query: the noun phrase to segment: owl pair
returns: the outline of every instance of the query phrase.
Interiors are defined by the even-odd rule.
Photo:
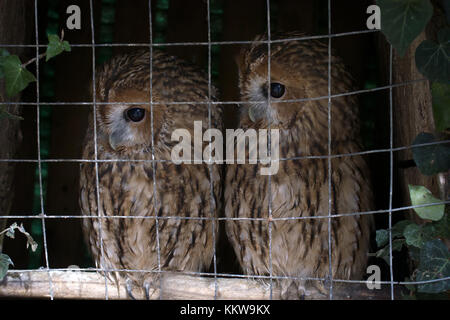
[[[278,129],[279,136],[279,171],[270,177],[259,174],[262,164],[226,164],[225,177],[220,164],[173,164],[170,151],[177,142],[170,139],[174,130],[182,128],[194,136],[194,121],[202,121],[203,129],[213,128],[222,129],[222,109],[210,101],[215,97],[214,87],[209,86],[207,76],[194,66],[158,51],[118,56],[103,66],[97,74],[95,127],[92,116],[87,132],[83,157],[99,161],[82,164],[80,183],[80,204],[83,215],[90,216],[83,223],[85,236],[97,266],[117,281],[127,280],[146,289],[153,285],[161,271],[175,271],[199,272],[208,268],[212,261],[218,236],[218,218],[225,210],[227,235],[234,248],[239,263],[246,275],[274,276],[284,298],[301,297],[306,293],[307,278],[361,279],[366,264],[372,220],[369,216],[351,214],[370,210],[372,201],[366,165],[360,156],[325,157],[330,153],[334,155],[360,152],[358,114],[358,104],[355,97],[348,95],[331,100],[331,151],[328,142],[329,109],[328,98],[316,99],[328,95],[328,47],[317,40],[272,42],[270,60],[270,82],[268,78],[268,45],[257,41],[242,51],[239,57],[239,85],[242,103],[239,124],[240,129]],[[349,92],[352,87],[351,77],[337,57],[332,56],[331,92]]]

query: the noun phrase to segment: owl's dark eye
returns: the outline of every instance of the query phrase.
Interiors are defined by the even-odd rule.
[[[283,84],[277,83],[271,83],[271,90],[270,92],[272,97],[277,98],[279,98],[283,96],[285,92],[285,87]]]
[[[125,118],[134,122],[138,122],[142,120],[144,118],[145,114],[145,109],[141,108],[132,108],[125,111]]]

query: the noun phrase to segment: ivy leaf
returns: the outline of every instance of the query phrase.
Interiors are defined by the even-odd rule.
[[[414,224],[412,221],[408,220],[402,220],[398,222],[392,227],[392,239],[396,238],[403,237],[403,232],[407,225]],[[380,230],[376,230],[376,239],[377,247],[380,248],[384,246],[388,243],[389,239],[389,230],[383,229],[378,229]]]
[[[5,232],[7,236],[14,239],[15,237],[15,231],[16,229],[25,235],[27,239],[27,241],[26,248],[31,247],[32,251],[34,252],[38,246],[36,242],[32,237],[25,229],[22,223],[19,227],[15,221],[12,225],[11,225],[5,230],[1,233]]]
[[[450,84],[450,27],[439,30],[438,35],[438,44],[430,40],[425,40],[417,47],[415,57],[417,69],[430,80]]]
[[[425,243],[422,248],[420,255],[420,262],[416,277],[416,281],[424,281],[436,279],[441,279],[450,276],[450,254],[445,244],[440,239],[435,239]],[[439,293],[450,289],[450,279],[441,281],[426,283],[418,285],[418,292],[429,293]]]
[[[10,55],[10,54],[7,50],[3,49],[0,49],[0,79],[4,77],[4,73],[3,68],[4,58]]]
[[[413,222],[409,220],[402,220],[398,222],[392,227],[392,237],[394,238],[399,237],[403,237],[403,234],[405,229],[408,225],[413,224]]]
[[[433,234],[435,238],[437,237],[446,238],[450,238],[450,217],[448,213],[446,213],[443,218],[436,222],[433,222],[430,224],[433,228]]]
[[[433,238],[433,232],[432,227],[433,226],[429,225],[420,226],[414,223],[407,226],[404,231],[404,235],[406,243],[409,246],[414,246],[420,248],[421,248],[426,241],[434,239]]]
[[[0,253],[0,282],[4,278],[9,268],[9,265],[13,265],[13,263],[9,256],[5,255],[7,254]]]
[[[431,87],[432,89],[432,101],[435,124],[438,131],[443,131],[450,127],[450,84],[444,84],[436,82],[433,82]]]
[[[389,266],[389,245],[388,245],[383,248],[379,250],[375,253],[375,256],[378,258],[382,258]],[[396,239],[392,241],[392,251],[400,251],[405,243],[405,240],[403,239]]]
[[[70,52],[71,48],[68,42],[69,41],[61,41],[61,40],[57,35],[53,34],[49,34],[48,37],[49,44],[48,44],[46,52],[46,61],[47,61],[65,51]]]
[[[16,238],[15,237],[15,229],[19,227],[18,226],[16,222],[14,222],[10,227],[6,229],[6,236],[12,239]]]
[[[402,248],[405,243],[405,240],[403,239],[397,239],[393,241],[392,242],[392,250],[395,251],[401,251]]]
[[[14,96],[27,87],[30,82],[37,81],[34,75],[22,66],[22,64],[18,56],[14,55],[11,55],[4,58],[3,63],[3,69],[5,76],[6,92],[9,97]]]
[[[379,229],[381,230],[376,230],[376,239],[377,247],[380,248],[384,246],[388,243],[389,239],[389,231],[384,229]]]
[[[419,169],[421,173],[431,176],[440,172],[447,172],[450,168],[450,149],[449,144],[435,144],[431,145],[412,148],[413,158]],[[439,141],[431,134],[422,132],[415,138],[412,144],[415,145],[435,142]]]
[[[31,247],[31,248],[33,252],[37,249],[38,245],[34,239],[32,237],[25,229],[23,226],[23,224],[21,224],[18,228],[18,230],[26,236],[27,240],[26,248]]]
[[[433,7],[429,0],[376,0],[381,10],[381,30],[388,40],[396,49],[400,56],[404,56],[409,46],[412,42],[424,29],[428,22],[431,18],[433,13]]]
[[[440,200],[434,197],[430,191],[426,188],[422,186],[418,186],[408,185],[410,194],[411,201],[413,206],[433,203],[440,202]],[[444,203],[439,205],[428,206],[415,208],[414,207],[414,211],[423,219],[427,219],[435,221],[439,220],[443,217],[445,208]]]
[[[420,248],[423,244],[424,243],[422,239],[421,240],[420,226],[419,226],[415,224],[410,224],[412,225],[409,225],[405,228],[404,233],[405,239],[408,246],[413,246],[418,247]]]

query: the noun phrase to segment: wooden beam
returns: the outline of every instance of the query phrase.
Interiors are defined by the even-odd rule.
[[[26,272],[9,272],[0,285],[0,297],[43,298],[50,298],[49,275],[51,278],[53,297],[59,299],[105,299],[105,278],[100,273],[84,271],[50,271],[41,270]],[[162,278],[162,299],[187,299],[210,300],[215,299],[215,280],[211,277],[203,277],[166,273]],[[270,300],[270,293],[269,286],[251,279],[233,278],[217,278],[217,299],[224,300]],[[333,298],[340,300],[360,299],[371,300],[390,299],[390,287],[384,284],[380,290],[370,290],[363,284],[343,283],[345,284],[336,283],[333,288]],[[108,299],[127,299],[126,286],[122,284],[118,286],[114,283],[107,281],[107,289]],[[313,288],[307,288],[311,292],[305,299],[317,299],[326,300],[330,297]],[[133,295],[137,300],[145,297],[143,291],[134,287]],[[151,295],[150,299],[160,299],[159,282]],[[279,299],[280,293],[278,289],[273,288],[273,299]],[[399,289],[396,285],[396,297],[399,297]]]

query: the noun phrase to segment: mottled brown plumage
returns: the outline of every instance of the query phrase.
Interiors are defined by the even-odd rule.
[[[95,163],[85,163],[81,165],[80,204],[83,215],[93,217],[109,217],[101,219],[94,218],[84,219],[83,228],[94,259],[98,268],[155,271],[159,269],[170,271],[201,271],[209,267],[213,256],[213,229],[211,220],[194,218],[214,218],[219,210],[221,193],[221,171],[219,165],[211,165],[211,176],[207,164],[187,164],[175,165],[171,160],[171,148],[178,142],[171,141],[171,133],[178,128],[187,129],[193,135],[194,120],[203,121],[203,131],[208,127],[208,81],[206,75],[195,67],[176,58],[154,50],[152,61],[152,85],[153,111],[154,153],[156,160],[164,160],[156,163],[155,172],[152,162],[111,161],[98,163],[98,170],[100,207],[97,203]],[[150,99],[150,52],[138,52],[133,54],[117,56],[97,71],[96,102],[122,102],[118,104],[96,105],[98,160],[152,160],[150,104],[134,105],[129,103],[148,103]],[[117,281],[131,278],[138,286],[151,284],[156,278],[156,273],[134,272],[108,272]],[[95,159],[93,120],[90,118],[83,155],[85,159]],[[221,128],[221,109],[212,104],[211,127]],[[158,223],[160,259],[158,265],[157,230],[154,215],[159,216]],[[145,112],[142,120],[134,122],[141,112]],[[128,109],[142,109],[134,114],[129,114]],[[115,216],[142,217],[148,218],[114,218]],[[100,249],[100,234],[103,240],[103,253]],[[169,104],[165,102],[189,102],[193,103]],[[212,180],[213,188],[209,188]]]
[[[328,178],[328,159],[325,157],[279,161],[279,172],[271,176],[271,206],[273,218],[304,218],[300,219],[273,220],[272,224],[271,259],[273,276],[286,276],[310,278],[327,278],[329,274],[328,231],[328,218],[308,218],[328,215],[329,199],[331,199],[331,214],[341,214],[345,216],[332,218],[331,226],[332,274],[333,279],[361,279],[364,273],[369,249],[369,240],[372,227],[372,217],[368,215],[344,215],[372,210],[372,194],[367,166],[361,156],[341,156],[331,160],[332,175],[330,196]],[[278,98],[271,97],[270,106],[267,102],[243,104],[239,127],[243,129],[280,129],[280,158],[285,158],[328,155],[328,60],[328,45],[316,40],[275,43],[271,45],[271,82],[284,85],[283,95]],[[263,218],[263,221],[231,220],[226,223],[227,234],[233,245],[240,264],[247,275],[269,275],[271,269],[269,255],[269,187],[268,176],[260,175],[260,165],[227,165],[225,192],[225,214],[231,218]],[[355,94],[331,99],[331,155],[361,152],[359,133],[358,103]],[[267,83],[267,44],[254,44],[241,52],[238,61],[240,73],[239,83],[242,101],[267,101],[269,94],[275,93]],[[353,87],[351,78],[340,59],[333,55],[331,62],[331,94],[350,92]],[[281,285],[282,297],[289,298],[307,293],[305,281],[283,281],[277,282]],[[326,97],[318,100],[280,103],[283,100],[313,98]],[[297,33],[277,37],[297,37]],[[325,291],[323,284],[315,282],[321,290]],[[262,35],[255,40],[265,39]]]

